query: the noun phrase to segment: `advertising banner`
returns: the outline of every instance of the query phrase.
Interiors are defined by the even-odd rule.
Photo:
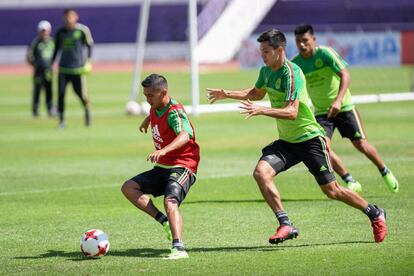
[[[315,34],[316,38],[317,44],[322,45],[329,46],[336,50],[351,66],[393,66],[401,64],[401,36],[400,32],[393,32],[354,32],[332,33],[325,33]],[[257,34],[244,41],[239,53],[239,60],[242,67],[254,67],[262,65],[259,49],[259,44],[256,40],[259,34]],[[286,51],[289,59],[293,57],[298,53],[293,34],[287,34],[287,47]]]

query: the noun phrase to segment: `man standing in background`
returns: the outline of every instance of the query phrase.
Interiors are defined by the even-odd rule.
[[[81,101],[85,111],[85,124],[88,128],[91,124],[90,111],[90,104],[87,91],[85,74],[90,72],[91,68],[90,61],[93,44],[91,33],[88,27],[78,23],[79,16],[74,9],[66,9],[64,12],[64,26],[58,29],[55,38],[56,47],[53,56],[53,62],[60,50],[61,54],[59,63],[58,86],[58,102],[59,128],[65,128],[65,118],[64,114],[65,108],[65,92],[67,84],[71,81],[74,91]]]
[[[55,45],[53,40],[50,36],[51,30],[51,25],[47,20],[43,20],[38,23],[37,29],[38,35],[32,42],[27,51],[26,58],[27,62],[34,68],[33,81],[32,110],[33,117],[38,117],[38,112],[40,93],[43,87],[45,90],[45,96],[47,111],[49,116],[53,116],[52,103],[53,98],[52,87],[52,56],[54,51]]]

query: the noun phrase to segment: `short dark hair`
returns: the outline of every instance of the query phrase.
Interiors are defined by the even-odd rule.
[[[269,45],[275,49],[279,48],[277,47],[281,47],[284,49],[286,48],[286,44],[287,44],[285,36],[282,32],[276,29],[271,29],[269,30],[264,32],[258,37],[257,41],[260,42],[269,42]]]
[[[77,13],[75,9],[73,8],[68,8],[64,10],[63,13],[65,15],[66,15],[71,12],[73,12]]]
[[[168,89],[168,85],[167,81],[165,77],[161,75],[153,73],[145,78],[141,83],[141,85],[145,88],[151,88],[156,90],[163,89]]]
[[[314,31],[312,25],[308,24],[303,24],[299,25],[295,28],[294,33],[295,35],[308,33],[309,32],[312,36],[314,33]]]

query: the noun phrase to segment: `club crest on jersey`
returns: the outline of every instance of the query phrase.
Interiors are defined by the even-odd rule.
[[[276,80],[278,81],[275,82],[275,88],[278,90],[280,90],[281,86],[281,79],[280,78]]]
[[[318,58],[319,59],[316,59],[315,63],[315,67],[319,68],[323,66],[323,62],[322,59]]]

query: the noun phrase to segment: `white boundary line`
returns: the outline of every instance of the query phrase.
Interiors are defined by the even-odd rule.
[[[111,188],[117,187],[121,187],[122,183],[111,183],[113,184],[92,185],[88,186],[74,187],[65,187],[54,189],[41,189],[22,191],[0,192],[0,197],[5,196],[13,196],[17,195],[26,196],[34,194],[49,193],[57,192],[74,191],[78,191],[94,189]],[[242,177],[251,175],[253,171],[247,171],[244,173],[237,172],[237,170],[233,170],[233,173],[224,173],[206,176],[204,177],[197,177],[201,180],[205,180],[221,178]],[[369,161],[361,157],[361,160],[347,164],[348,168],[349,167],[364,165],[372,165]],[[404,157],[402,158],[388,158],[386,162],[391,163],[398,161],[414,161],[414,158],[410,157]],[[290,171],[304,172],[309,170],[304,166],[300,166],[291,168]],[[372,169],[375,170],[374,166]]]
[[[399,101],[414,100],[414,92],[402,92],[398,93],[371,94],[369,94],[352,96],[353,102],[356,104],[370,103],[389,102]],[[240,103],[236,102],[236,103],[207,104],[198,106],[198,112],[201,113],[229,112],[238,111],[239,109]],[[265,106],[270,107],[270,101],[258,101],[257,104]],[[187,105],[185,108],[188,113],[192,113],[192,107]],[[147,112],[147,107],[149,111],[149,107],[143,105],[144,111]]]

